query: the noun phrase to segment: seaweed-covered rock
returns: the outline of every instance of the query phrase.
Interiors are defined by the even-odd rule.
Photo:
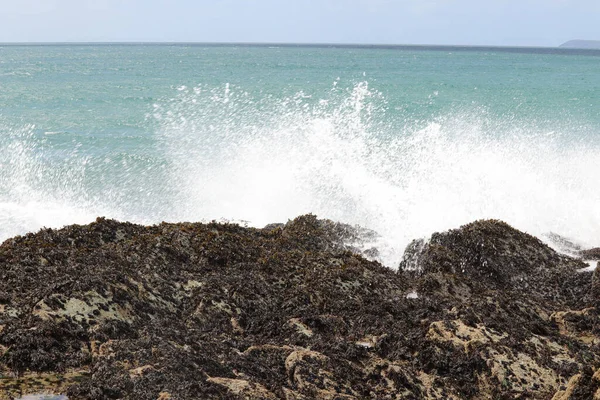
[[[439,274],[453,277],[455,281],[469,288],[463,292],[482,292],[496,290],[505,292],[516,291],[527,297],[537,296],[575,306],[581,306],[589,302],[591,280],[588,274],[577,274],[578,270],[587,266],[581,262],[568,256],[559,254],[536,238],[513,228],[504,222],[492,220],[481,220],[447,232],[434,234],[427,243],[421,240],[412,243],[408,248],[401,265],[402,269],[424,277]]]
[[[358,247],[376,238],[373,232],[306,215],[285,224],[256,229],[230,224],[164,224],[148,227],[102,219],[88,225],[45,230],[9,240],[0,245],[0,400],[36,393],[64,393],[71,399],[366,399],[561,398],[574,399],[597,392],[597,372],[600,365],[600,321],[591,272],[579,272],[582,262],[557,254],[536,239],[498,221],[479,221],[408,246],[403,267],[396,272],[358,254]]]
[[[583,259],[590,260],[600,260],[600,248],[596,247],[598,248],[594,248],[583,250],[581,250],[579,254]]]
[[[596,305],[600,304],[600,265],[597,265],[596,269],[593,271],[592,280],[591,296]]]

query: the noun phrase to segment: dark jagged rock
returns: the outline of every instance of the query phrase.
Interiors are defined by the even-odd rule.
[[[600,260],[600,248],[591,248],[593,249],[589,249],[580,251],[580,255],[583,259],[588,260]]]
[[[591,271],[579,273],[583,262],[559,255],[534,238],[498,221],[479,221],[408,246],[402,268],[396,272],[356,254],[357,247],[376,238],[372,232],[306,215],[284,224],[255,229],[229,224],[164,224],[148,227],[101,219],[89,225],[47,230],[8,240],[0,246],[0,400],[31,393],[66,393],[70,399],[397,399],[530,398],[581,399],[600,398],[600,323]]]

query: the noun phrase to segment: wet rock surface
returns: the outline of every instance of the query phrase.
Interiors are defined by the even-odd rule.
[[[89,225],[46,230],[9,240],[0,245],[0,400],[41,393],[65,394],[71,399],[466,399],[534,398],[539,399],[600,399],[600,323],[597,279],[591,271],[579,272],[587,263],[558,254],[538,240],[499,221],[478,221],[458,229],[433,235],[429,242],[415,241],[407,250],[401,268],[396,272],[357,254],[355,244],[372,233],[306,215],[284,224],[255,229],[229,224],[164,224],[148,227],[101,219]]]

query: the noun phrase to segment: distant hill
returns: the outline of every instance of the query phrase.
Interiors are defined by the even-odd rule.
[[[600,49],[600,40],[570,40],[560,45],[559,47],[571,48],[588,49]]]

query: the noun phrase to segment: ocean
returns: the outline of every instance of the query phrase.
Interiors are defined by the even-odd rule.
[[[307,213],[372,229],[381,235],[373,245],[380,249],[380,261],[395,269],[408,242],[482,218],[501,219],[546,241],[552,232],[585,247],[600,244],[600,52],[562,49],[377,46],[327,46],[156,44],[62,45],[0,45],[0,240],[48,227],[88,223],[101,216],[145,224],[184,221],[231,221],[258,227]]]

